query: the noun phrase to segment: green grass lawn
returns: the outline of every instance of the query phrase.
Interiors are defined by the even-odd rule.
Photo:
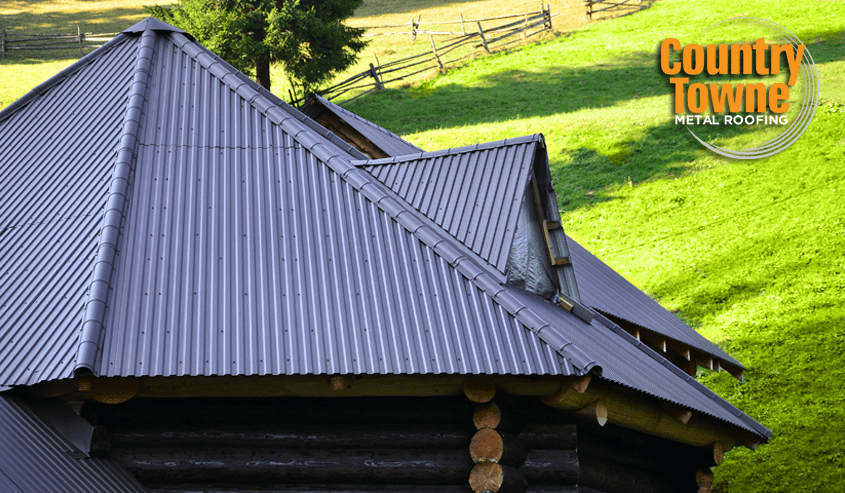
[[[614,268],[748,366],[747,383],[741,384],[727,374],[701,374],[702,381],[775,432],[770,443],[753,452],[743,448],[729,453],[724,464],[716,469],[716,491],[745,493],[845,491],[845,302],[845,43],[845,2],[737,2],[664,0],[646,12],[592,25],[561,39],[500,56],[473,61],[468,67],[436,78],[416,87],[375,94],[349,104],[349,108],[430,150],[534,133],[544,133],[566,231]],[[816,61],[821,83],[821,102],[812,125],[794,145],[776,156],[756,161],[731,161],[704,150],[682,127],[675,126],[670,113],[669,85],[657,68],[656,49],[662,38],[678,37],[684,44],[715,22],[742,15],[767,18],[791,30],[804,41]],[[739,134],[713,134],[724,147],[737,148],[761,131],[753,129]]]

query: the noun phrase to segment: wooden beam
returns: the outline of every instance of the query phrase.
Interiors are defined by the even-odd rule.
[[[478,375],[467,378],[463,386],[463,392],[470,401],[477,403],[485,403],[491,401],[496,394],[496,387],[491,378],[487,376]]]
[[[607,422],[638,431],[698,447],[710,446],[717,441],[721,443],[725,452],[734,446],[734,439],[729,428],[704,417],[692,415],[686,424],[672,417],[662,410],[658,401],[636,393],[618,389],[604,382],[599,381],[593,383],[585,393],[579,393],[573,390],[570,385],[562,385],[558,392],[542,399],[545,404],[555,408],[568,411],[594,413],[597,418],[605,413]],[[599,400],[606,410],[602,410],[595,404]]]
[[[576,484],[579,476],[579,463],[577,454],[575,450],[556,450],[532,449],[529,453],[524,464],[519,469],[526,480],[533,484],[550,484],[561,485]]]
[[[711,470],[707,469],[700,469],[696,471],[696,482],[699,487],[698,493],[711,493],[711,491],[713,480],[713,474]]]
[[[576,425],[570,424],[560,424],[538,423],[526,426],[519,435],[520,439],[531,449],[551,449],[574,450],[578,444],[577,429]]]
[[[411,449],[464,449],[472,437],[472,433],[463,425],[443,423],[398,424],[392,423],[364,424],[346,423],[342,426],[332,423],[287,425],[281,419],[279,424],[272,425],[234,424],[224,424],[213,426],[198,424],[174,423],[160,424],[118,423],[108,429],[109,439],[113,448],[146,448],[169,447],[176,443],[181,447],[214,448],[259,448],[263,447],[325,449],[346,448],[376,449],[401,447]]]
[[[528,487],[528,483],[519,470],[496,463],[487,462],[485,463],[479,463],[474,466],[470,474],[469,481],[470,486],[475,493],[491,492],[492,493],[525,493]]]
[[[200,376],[166,377],[142,377],[134,379],[141,385],[136,397],[267,397],[280,396],[335,397],[384,396],[411,397],[462,395],[467,375],[344,375],[345,388],[338,391],[332,390],[329,377],[322,375]],[[548,395],[558,390],[562,380],[559,376],[501,375],[483,376],[491,380],[497,389],[508,395],[521,396],[539,396]],[[91,395],[78,391],[80,378],[39,383],[25,388],[26,393],[39,397],[65,397],[72,396],[81,400],[92,400]],[[106,380],[120,381],[128,379],[124,377],[88,377],[92,386]],[[577,377],[564,377],[563,381],[572,382]]]
[[[488,428],[482,428],[475,433],[470,442],[469,448],[470,456],[474,462],[494,462],[505,465],[518,467],[525,461],[528,451],[523,441],[512,435],[500,433],[494,429]]]
[[[466,480],[467,472],[474,466],[464,449],[407,449],[397,448],[380,450],[362,449],[297,449],[275,448],[232,448],[180,447],[172,446],[164,448],[138,448],[128,449],[112,448],[110,457],[126,468],[142,483],[178,483],[207,481],[212,477],[215,483],[337,483],[368,484],[376,478],[379,482],[406,484],[410,478],[418,478],[422,484],[458,484]]]

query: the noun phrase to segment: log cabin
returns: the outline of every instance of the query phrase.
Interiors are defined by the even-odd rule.
[[[772,432],[694,380],[700,367],[745,378],[742,364],[694,331],[564,233],[552,183],[542,134],[429,152],[315,94],[299,110],[283,102],[177,28],[148,17],[0,111],[0,489],[11,492],[296,492],[707,493],[712,483],[712,470],[733,447],[757,448]]]

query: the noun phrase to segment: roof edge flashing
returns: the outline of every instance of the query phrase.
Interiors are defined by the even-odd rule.
[[[89,371],[96,376],[98,359],[102,354],[102,345],[106,329],[104,325],[119,236],[129,193],[129,182],[133,167],[138,143],[138,131],[148,86],[156,35],[152,30],[147,30],[142,35],[138,50],[118,147],[118,151],[111,179],[100,233],[92,278],[85,305],[81,332],[78,343],[74,374],[79,375]]]

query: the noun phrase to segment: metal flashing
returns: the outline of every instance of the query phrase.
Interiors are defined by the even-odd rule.
[[[105,328],[104,323],[115,260],[117,244],[129,192],[129,184],[138,145],[138,132],[146,96],[156,37],[153,31],[149,30],[142,34],[122,130],[102,224],[93,275],[88,292],[74,371],[76,375],[96,372],[98,358],[101,354],[102,342]]]
[[[185,31],[155,18],[153,17],[147,17],[134,25],[122,31],[124,33],[135,33],[133,34],[142,33],[148,31],[173,32],[179,32],[177,33],[187,34]]]

